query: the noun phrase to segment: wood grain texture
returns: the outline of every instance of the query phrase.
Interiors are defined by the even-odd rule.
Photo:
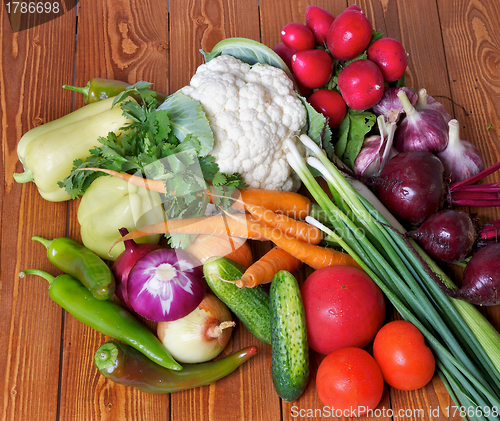
[[[67,235],[78,240],[80,236],[76,216],[79,202],[49,203],[42,199],[33,183],[22,185],[15,184],[11,175],[22,170],[16,152],[17,140],[30,128],[55,119],[83,105],[83,97],[60,89],[63,83],[83,85],[92,77],[115,78],[133,83],[142,80],[152,82],[158,91],[171,94],[186,84],[204,59],[198,49],[210,51],[219,40],[231,37],[244,37],[260,41],[271,47],[280,41],[280,29],[290,21],[305,23],[304,11],[309,4],[316,4],[337,15],[352,1],[310,0],[181,0],[139,2],[135,0],[80,0],[77,19],[76,10],[36,28],[12,34],[4,8],[0,7],[0,131],[2,135],[0,170],[1,175],[0,192],[0,349],[5,357],[0,363],[1,395],[0,420],[128,421],[173,420],[178,421],[340,419],[319,401],[315,386],[315,372],[323,356],[311,352],[311,379],[305,392],[296,402],[288,403],[279,399],[274,390],[271,377],[271,347],[258,342],[239,322],[223,356],[250,345],[258,345],[258,354],[229,376],[212,385],[168,395],[150,395],[106,381],[93,365],[94,351],[108,338],[81,324],[49,299],[46,280],[32,276],[21,279],[16,275],[24,268],[34,267],[57,273],[48,262],[42,245],[31,241],[32,234],[50,238]],[[418,89],[424,87],[461,122],[463,137],[477,145],[490,165],[500,159],[500,72],[500,6],[496,0],[473,1],[421,0],[361,0],[355,3],[361,6],[374,27],[401,41],[409,53],[408,86]],[[386,387],[376,418],[382,420],[459,420],[458,414],[448,416],[447,408],[454,405],[437,374],[430,384],[416,392],[396,391]],[[498,209],[477,209],[482,221],[500,218]],[[500,309],[494,307],[483,310],[496,327],[500,328]],[[252,242],[254,257],[270,249],[269,243]],[[304,266],[297,277],[301,283],[312,271]],[[145,322],[154,332],[155,323]],[[489,180],[500,180],[496,173]]]

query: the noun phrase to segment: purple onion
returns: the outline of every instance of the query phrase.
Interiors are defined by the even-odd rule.
[[[459,122],[455,119],[451,119],[448,124],[449,128],[449,141],[447,146],[444,150],[437,154],[438,158],[442,161],[445,169],[445,175],[449,176],[452,183],[466,180],[484,170],[485,166],[484,162],[478,150],[474,145],[467,141],[460,139]]]
[[[428,95],[426,89],[421,89],[418,93],[418,99],[414,105],[417,110],[420,111],[424,109],[432,109],[439,112],[447,124],[452,118],[443,105],[432,97],[433,96]]]
[[[185,251],[162,248],[149,253],[139,259],[130,272],[128,279],[128,294],[130,303],[135,312],[150,320],[159,322],[176,320],[185,316],[194,310],[203,299],[206,287],[203,277],[203,273],[198,261]]]
[[[371,110],[377,115],[383,115],[386,123],[397,123],[404,111],[401,101],[397,95],[399,91],[403,90],[406,94],[409,101],[413,106],[417,101],[418,95],[412,89],[405,87],[387,87],[381,100]]]
[[[115,294],[128,308],[132,310],[128,296],[127,285],[128,277],[131,270],[139,258],[154,250],[161,248],[161,245],[149,243],[137,243],[133,240],[126,240],[124,243],[125,249],[118,257],[113,264],[112,271],[116,280],[116,287]],[[122,237],[128,234],[128,228],[121,228],[119,231]]]
[[[400,99],[406,114],[405,118],[401,121],[396,131],[395,138],[395,147],[399,152],[414,151],[427,151],[433,153],[438,153],[445,149],[448,143],[448,126],[442,116],[438,111],[431,109],[424,109],[419,111],[410,103],[405,92],[401,90],[397,94]]]

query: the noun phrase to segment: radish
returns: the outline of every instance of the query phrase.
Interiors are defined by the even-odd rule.
[[[329,127],[333,128],[337,127],[344,118],[347,111],[346,103],[340,94],[335,91],[327,89],[318,89],[312,93],[308,99],[308,101],[316,111],[323,114],[328,120]]]
[[[313,34],[309,28],[304,25],[300,23],[294,22],[290,22],[283,27],[281,31],[281,39],[284,44],[288,47],[297,51],[312,49],[315,47],[315,38]]]
[[[306,8],[305,15],[306,25],[311,31],[314,35],[316,44],[322,46],[326,44],[326,38],[331,24],[334,20],[334,16],[326,10],[318,6],[311,5]]]
[[[400,42],[394,38],[384,37],[373,42],[367,49],[367,57],[379,66],[386,82],[392,82],[400,79],[405,73],[407,66],[407,54],[404,48]]]
[[[363,13],[359,10],[352,8],[348,8],[335,18],[330,27],[327,36],[327,45],[328,49],[335,59],[342,61],[352,60],[361,54],[368,46],[372,37],[372,25]]]
[[[472,220],[468,213],[460,210],[451,210],[446,209],[438,212],[432,215],[423,222],[417,229],[407,232],[407,236],[415,239],[431,257],[445,263],[454,263],[463,261],[472,252],[477,236],[477,226]]]
[[[288,47],[282,42],[281,42],[279,43],[273,47],[273,51],[278,54],[288,67],[290,70],[291,68],[291,64],[293,55],[297,52],[293,49]]]
[[[369,109],[376,105],[381,99],[384,93],[384,81],[382,73],[375,63],[367,59],[359,59],[346,66],[340,73],[338,77],[337,82],[339,88],[342,96],[349,107],[359,111]]]
[[[486,246],[475,253],[467,264],[464,273],[461,288],[457,290],[453,290],[441,285],[444,290],[449,296],[469,302],[476,305],[492,306],[500,304],[500,243],[491,243]]]
[[[312,49],[308,50],[299,51],[292,56],[292,70],[297,80],[301,82],[306,87],[312,89],[320,88],[328,82],[333,72],[333,61],[330,55],[326,51],[319,49]]]

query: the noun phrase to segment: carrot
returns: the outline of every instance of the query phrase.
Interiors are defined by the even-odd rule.
[[[311,207],[311,203],[310,199],[298,193],[293,192],[277,191],[253,188],[240,189],[241,201],[266,208],[275,212],[285,214],[291,218],[302,219],[309,215]],[[153,180],[145,178],[111,170],[98,168],[81,168],[80,170],[90,170],[103,172],[137,186],[143,187],[149,190],[165,193],[165,186],[163,180]],[[208,194],[211,203],[215,202],[214,195],[208,190],[203,193]],[[235,210],[243,210],[241,203],[240,206],[234,206]]]
[[[254,220],[235,215],[229,214],[230,219],[238,220],[241,226],[246,228],[248,231],[260,236],[274,243],[274,244],[309,266],[314,269],[335,265],[343,265],[359,267],[359,264],[347,253],[330,248],[320,246],[306,242],[290,236],[278,229],[269,227],[262,225]]]
[[[154,224],[135,230],[120,238],[111,246],[114,247],[117,243],[132,239],[135,239],[155,234],[174,233],[197,234],[204,234],[244,238],[259,240],[266,240],[259,232],[250,231],[248,225],[240,218],[235,219],[222,214],[217,215],[196,217],[181,219],[174,219]]]
[[[274,247],[266,253],[246,270],[241,278],[235,282],[236,286],[252,288],[260,284],[263,284],[271,282],[275,274],[282,270],[286,270],[291,273],[295,272],[301,267],[302,262],[279,247]]]

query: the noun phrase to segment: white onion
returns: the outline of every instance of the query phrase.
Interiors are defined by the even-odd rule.
[[[222,301],[212,294],[207,293],[198,307],[185,317],[172,321],[158,323],[157,334],[162,343],[176,360],[183,363],[197,363],[209,361],[219,355],[228,343],[235,323],[232,319],[230,311]]]

